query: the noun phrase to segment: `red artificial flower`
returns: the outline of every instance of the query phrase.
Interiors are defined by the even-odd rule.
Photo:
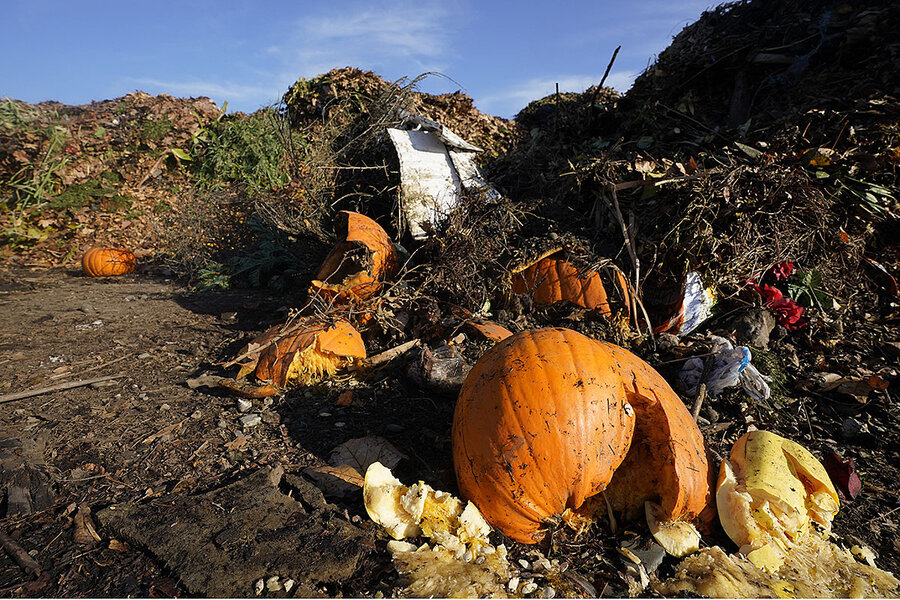
[[[778,263],[772,267],[771,272],[776,281],[786,281],[793,271],[794,267],[794,263],[789,261],[784,261],[779,263]]]
[[[774,314],[776,321],[790,331],[800,329],[806,326],[808,322],[803,316],[805,311],[804,307],[798,304],[792,299],[784,296],[778,288],[766,284],[758,285],[755,280],[751,279],[745,283],[762,296],[763,303]]]
[[[789,298],[782,298],[766,306],[775,314],[776,321],[790,331],[792,331],[803,328],[808,322],[802,317],[805,311],[804,307],[798,304],[793,300]]]

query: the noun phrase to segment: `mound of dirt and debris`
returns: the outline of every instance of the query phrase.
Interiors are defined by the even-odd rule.
[[[435,96],[416,91],[420,77],[391,82],[349,67],[295,82],[278,105],[250,114],[227,114],[204,97],[188,100],[138,93],[81,107],[6,101],[0,108],[0,180],[4,265],[0,274],[0,403],[6,403],[0,457],[4,496],[0,589],[13,596],[463,596],[570,597],[673,595],[752,597],[896,595],[898,558],[900,412],[894,399],[900,375],[898,217],[900,141],[895,3],[746,0],[711,9],[683,31],[624,96],[601,86],[535,100],[511,121],[483,114],[460,92]],[[135,274],[89,278],[77,269],[84,250],[97,245],[129,248],[138,256]],[[593,420],[607,445],[586,461],[594,438],[560,416],[576,403]],[[534,490],[564,490],[552,499]]]

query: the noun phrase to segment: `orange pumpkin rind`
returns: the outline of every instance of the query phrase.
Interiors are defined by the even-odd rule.
[[[255,347],[261,349],[256,353],[251,353],[247,361],[242,363],[238,379],[252,372],[260,381],[266,381],[283,388],[289,384],[312,384],[326,377],[334,375],[338,370],[357,363],[366,357],[366,351],[361,335],[348,321],[338,320],[333,323],[314,322],[285,333],[282,326],[274,326],[251,342],[242,354]]]
[[[337,214],[335,227],[340,240],[326,258],[310,288],[311,293],[317,293],[341,303],[372,298],[380,291],[383,282],[393,277],[400,268],[396,251],[390,238],[381,226],[370,218],[358,213],[347,211],[342,211]]]
[[[628,312],[630,304],[630,296],[627,282],[619,270],[613,269],[612,281],[608,283],[616,289],[617,298],[611,298],[600,272],[595,270],[583,272],[573,264],[559,257],[560,252],[551,252],[528,265],[513,270],[511,285],[514,294],[530,294],[536,304],[547,305],[562,301],[566,301],[604,316],[612,317],[617,301]]]

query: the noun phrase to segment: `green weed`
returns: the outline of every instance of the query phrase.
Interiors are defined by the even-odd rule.
[[[208,291],[227,290],[231,285],[231,277],[226,266],[218,262],[209,262],[197,272],[197,281],[192,288],[197,291]]]
[[[148,120],[141,122],[141,139],[145,141],[156,141],[161,139],[171,132],[173,128],[172,122],[167,119]]]
[[[276,121],[277,115],[273,109],[264,109],[245,117],[225,117],[205,128],[195,136],[193,154],[196,159],[196,171],[204,185],[212,187],[225,182],[243,184],[251,194],[284,186],[289,182],[289,175],[285,165],[285,151],[282,138]]]

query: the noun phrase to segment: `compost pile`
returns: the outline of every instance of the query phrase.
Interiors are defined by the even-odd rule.
[[[858,6],[840,2],[752,0],[720,6],[685,28],[625,95],[601,87],[534,100],[512,122],[480,113],[464,93],[429,95],[417,91],[418,78],[389,82],[370,72],[346,67],[294,83],[277,106],[253,115],[225,115],[208,101],[134,95],[81,108],[8,102],[2,113],[32,133],[24,138],[0,129],[4,190],[32,200],[3,215],[9,262],[69,264],[91,245],[119,245],[137,250],[139,277],[180,274],[198,291],[242,283],[270,286],[278,298],[247,301],[254,320],[185,376],[192,393],[220,407],[216,436],[195,433],[191,453],[165,452],[168,463],[152,475],[106,451],[107,471],[135,488],[56,482],[59,498],[82,496],[98,516],[102,543],[125,540],[178,580],[161,593],[227,595],[510,595],[522,597],[717,594],[741,596],[896,595],[896,580],[880,579],[873,565],[899,573],[900,410],[894,400],[900,375],[900,246],[900,80],[894,67],[900,59],[900,6],[884,0]],[[612,371],[607,376],[646,391],[607,408],[622,428],[607,433],[616,463],[597,476],[607,494],[566,504],[534,533],[483,490],[476,475],[460,475],[460,448],[483,457],[466,433],[493,444],[477,416],[501,409],[483,399],[526,384],[496,380],[488,368],[505,351],[534,372],[526,399],[586,381],[553,382],[522,346],[549,344],[557,334]],[[720,462],[724,486],[755,493],[742,465],[775,452],[781,469],[802,472],[815,521],[836,534],[815,578],[805,577],[804,549],[790,554],[779,545],[737,540],[729,520],[710,514]],[[395,139],[422,134],[440,141],[450,163],[464,153],[491,188],[462,184],[452,207],[414,230],[408,176]],[[703,550],[686,559],[660,527],[668,519],[700,528]],[[666,448],[688,448],[702,474],[664,479]],[[48,530],[15,516],[15,540],[49,547]],[[497,481],[515,478],[526,458],[510,440]],[[539,403],[517,425],[534,437],[552,417]],[[663,485],[703,487],[709,493],[668,503]],[[628,494],[635,489],[658,507],[647,525]],[[183,419],[140,443],[165,443],[185,427]],[[218,528],[205,547],[184,541],[212,523]],[[322,543],[290,560],[295,535]],[[246,521],[209,505],[249,506]],[[758,551],[752,562],[733,556],[740,546]],[[72,503],[60,519],[86,518]],[[709,574],[728,573],[730,589]],[[226,581],[210,573],[233,569]],[[59,168],[40,166],[54,156]]]

